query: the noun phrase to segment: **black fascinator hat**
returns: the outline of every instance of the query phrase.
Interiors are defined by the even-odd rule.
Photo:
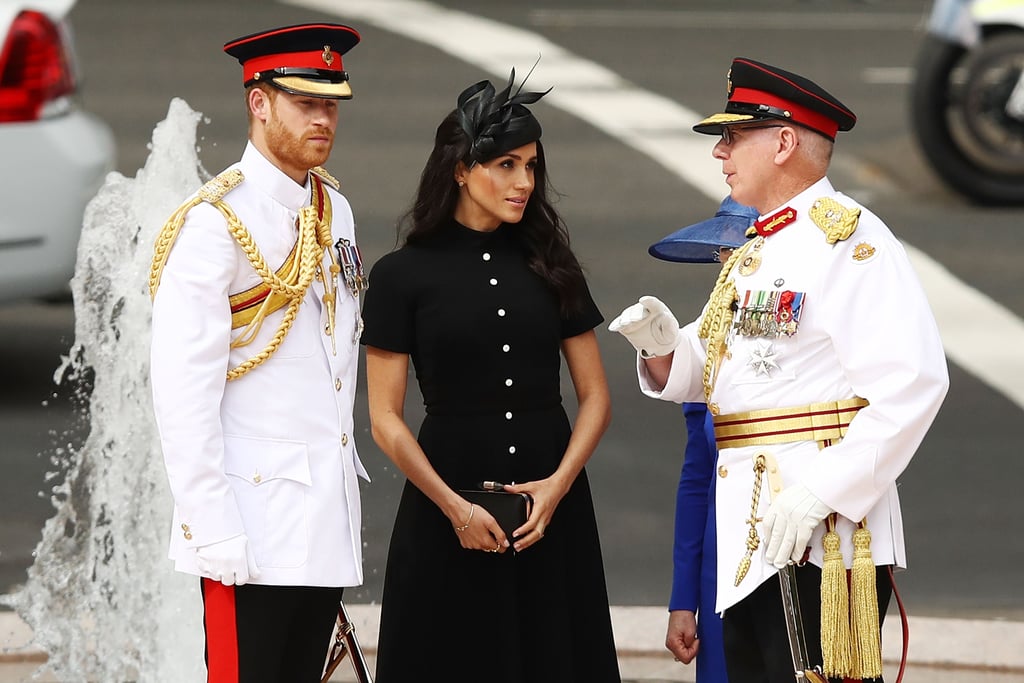
[[[515,76],[513,67],[507,86],[498,93],[490,81],[484,80],[469,86],[458,96],[456,112],[459,124],[471,141],[469,156],[473,162],[482,162],[492,159],[518,147],[540,139],[542,130],[539,122],[525,105],[532,104],[551,91],[537,92],[522,92],[525,81],[512,93]]]

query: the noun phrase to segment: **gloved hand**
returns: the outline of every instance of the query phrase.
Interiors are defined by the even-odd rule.
[[[783,490],[772,503],[763,521],[764,536],[769,540],[765,552],[765,559],[777,568],[782,568],[791,562],[799,562],[803,556],[814,529],[833,511],[801,484],[795,484]]]
[[[640,298],[638,303],[626,308],[609,326],[609,331],[621,333],[645,359],[669,354],[680,344],[681,336],[678,322],[668,307],[656,297],[645,296]]]
[[[243,585],[251,579],[257,579],[260,573],[246,535],[242,534],[223,541],[196,547],[197,567],[203,575],[219,581],[225,585]]]

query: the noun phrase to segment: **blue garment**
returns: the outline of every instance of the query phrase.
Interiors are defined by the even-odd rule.
[[[697,632],[700,643],[696,663],[696,683],[727,683],[720,616],[715,611],[716,589],[715,476],[717,450],[714,438],[712,418],[704,403],[684,403],[682,408],[687,426],[687,442],[677,494],[673,554],[674,563],[672,592],[669,604],[669,610],[688,610],[697,612]]]

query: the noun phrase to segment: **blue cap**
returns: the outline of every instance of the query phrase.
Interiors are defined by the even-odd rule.
[[[677,230],[649,247],[648,251],[650,255],[662,260],[687,263],[717,263],[716,250],[721,246],[737,248],[747,242],[746,231],[758,217],[758,211],[754,208],[741,205],[730,197],[725,197],[714,217]]]

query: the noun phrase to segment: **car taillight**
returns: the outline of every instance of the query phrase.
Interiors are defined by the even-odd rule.
[[[47,15],[34,11],[22,11],[11,24],[6,43],[0,49],[0,122],[32,121],[41,117],[45,104],[75,91],[75,83],[70,61],[59,27]]]

